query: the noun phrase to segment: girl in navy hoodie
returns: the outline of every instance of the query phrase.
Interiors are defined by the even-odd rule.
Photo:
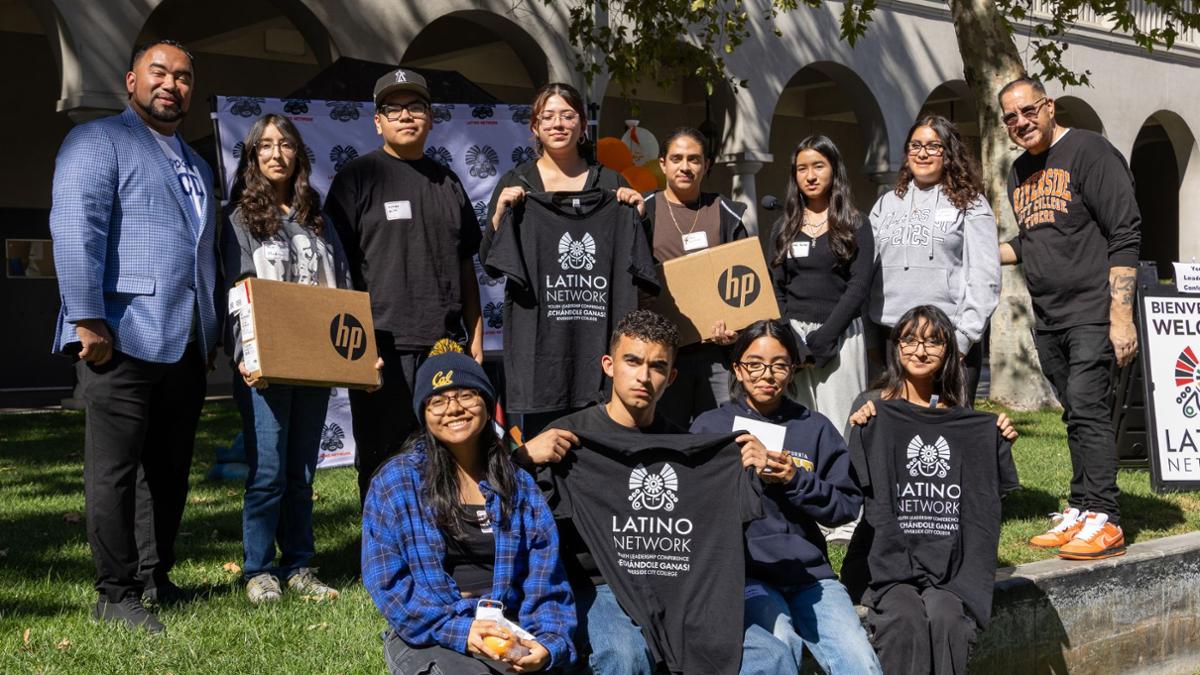
[[[782,452],[767,450],[766,468],[759,473],[763,480],[763,518],[752,522],[746,530],[747,574],[744,609],[746,624],[759,624],[790,646],[798,668],[806,645],[826,673],[880,673],[880,666],[846,591],[833,572],[820,526],[833,527],[852,520],[859,512],[863,496],[850,475],[850,459],[845,442],[828,418],[788,398],[785,393],[801,357],[792,329],[779,321],[759,321],[742,331],[732,349],[734,381],[731,387],[731,401],[698,417],[690,430],[695,433],[726,433],[734,430],[749,431],[736,440],[744,445],[762,445],[759,435],[782,432]]]

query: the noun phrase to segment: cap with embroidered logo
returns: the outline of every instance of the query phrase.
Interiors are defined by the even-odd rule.
[[[429,398],[442,391],[452,389],[475,389],[485,400],[489,412],[495,401],[495,390],[483,369],[475,360],[461,351],[461,347],[452,341],[443,339],[436,344],[425,362],[418,368],[413,389],[413,408],[419,422],[424,426],[424,408]]]
[[[423,76],[416,72],[408,69],[399,68],[379,78],[374,86],[374,102],[376,107],[380,106],[390,94],[400,91],[410,91],[418,94],[427,101],[431,101],[431,97],[426,80]]]

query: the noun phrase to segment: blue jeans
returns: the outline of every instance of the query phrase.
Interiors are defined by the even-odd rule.
[[[809,649],[823,670],[830,675],[841,673],[862,674],[880,674],[881,667],[844,586],[835,579],[825,579],[811,585],[794,588],[777,588],[752,579],[746,579],[745,624],[760,626],[789,645],[794,657],[794,667],[799,667],[805,647]]]
[[[578,646],[580,658],[575,672],[596,675],[652,675],[654,671],[654,660],[640,629],[622,609],[608,585],[600,585],[591,590],[584,588],[576,589],[576,608],[581,620],[577,635],[577,642],[588,641]],[[787,646],[761,627],[748,625],[745,634],[740,675],[795,675],[797,669]]]
[[[248,453],[249,472],[247,476],[243,512],[244,575],[248,579],[263,572],[273,572],[285,579],[297,569],[310,566],[315,550],[312,521],[312,486],[329,397],[329,388],[283,385],[272,385],[264,389],[254,389],[251,394],[256,442],[253,451]],[[272,569],[277,541],[281,554],[278,569]]]

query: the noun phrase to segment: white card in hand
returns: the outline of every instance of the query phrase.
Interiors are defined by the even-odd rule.
[[[735,416],[731,431],[745,431],[755,436],[767,450],[775,452],[782,452],[784,448],[784,441],[786,433],[786,426],[757,420],[742,416]]]

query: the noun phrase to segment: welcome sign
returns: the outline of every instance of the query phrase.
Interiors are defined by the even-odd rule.
[[[1200,298],[1182,294],[1168,288],[1146,288],[1140,295],[1139,329],[1143,352],[1142,364],[1149,413],[1152,485],[1156,491],[1200,490]]]

